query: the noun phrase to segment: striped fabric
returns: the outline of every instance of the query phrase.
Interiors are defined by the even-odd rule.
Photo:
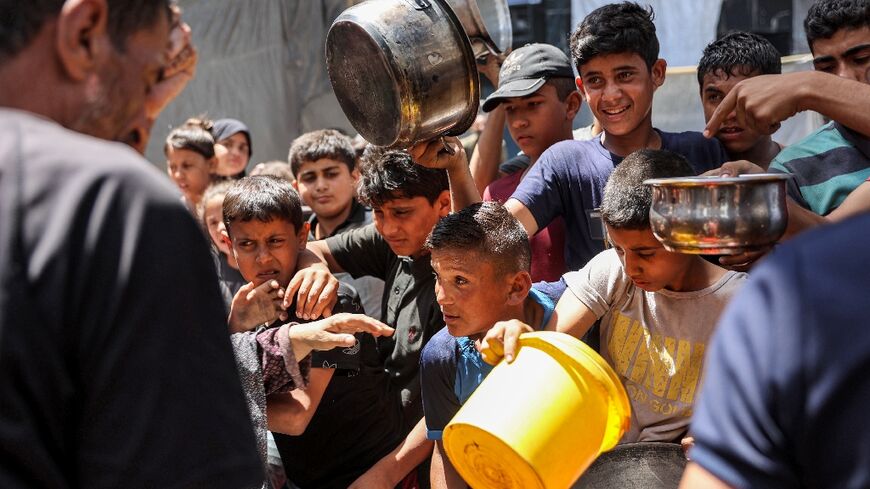
[[[820,215],[826,215],[841,204],[850,192],[870,177],[870,140],[838,123],[831,122],[792,146],[785,148],[773,161],[770,166],[771,172],[792,174],[794,178],[788,182],[788,195],[802,206]]]

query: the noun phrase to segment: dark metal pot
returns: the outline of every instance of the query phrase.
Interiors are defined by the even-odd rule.
[[[785,182],[791,176],[780,174],[754,174],[735,177],[689,177],[647,180],[643,183],[652,186],[652,203],[650,211],[650,223],[654,235],[669,250],[687,253],[708,254],[737,254],[767,247],[774,244],[783,234],[787,224],[786,189]]]
[[[506,0],[447,0],[461,22],[466,33],[470,40],[476,57],[480,58],[489,54],[498,55],[505,55],[510,52],[513,38],[510,12]]]
[[[618,445],[613,449],[600,455],[572,487],[572,489],[677,489],[687,462],[679,444],[650,442],[640,442]]]
[[[479,82],[474,53],[460,22],[445,0],[371,0],[349,8],[334,21],[326,37],[326,58],[329,77],[336,96],[345,114],[354,128],[368,141],[379,146],[406,148],[417,142],[445,135],[460,135],[468,129],[476,117],[479,101]]]

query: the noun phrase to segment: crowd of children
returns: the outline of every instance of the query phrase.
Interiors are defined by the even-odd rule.
[[[165,143],[166,170],[208,236],[228,312],[227,322],[272,487],[309,488],[466,487],[442,449],[441,431],[499,360],[513,361],[521,333],[534,330],[560,331],[591,342],[616,372],[631,398],[631,424],[621,443],[664,442],[692,444],[692,420],[702,383],[705,354],[723,310],[747,279],[762,252],[710,259],[665,250],[650,230],[651,190],[642,182],[654,178],[770,172],[789,173],[789,238],[807,228],[848,217],[870,208],[870,112],[854,108],[870,102],[870,4],[863,0],[816,0],[804,23],[816,71],[782,75],[780,55],[769,41],[752,33],[733,32],[707,45],[698,63],[697,75],[706,131],[673,133],[652,125],[654,92],[665,82],[667,63],[660,56],[652,9],[632,2],[613,3],[593,10],[570,35],[570,57],[552,45],[532,44],[518,48],[503,60],[491,57],[480,69],[497,88],[481,105],[489,115],[469,156],[457,138],[419,143],[406,151],[372,147],[330,128],[303,134],[290,143],[287,160],[251,164],[252,136],[245,123],[232,119],[192,118],[172,131]],[[802,110],[816,110],[832,121],[790,148],[771,139],[781,121]],[[723,467],[730,461],[713,448],[715,433],[703,432],[701,466],[726,483],[746,483]],[[502,155],[502,134],[505,126],[522,153],[506,163]],[[337,348],[315,338],[318,331],[357,334]],[[590,127],[574,132],[572,122],[585,102],[595,119]]]

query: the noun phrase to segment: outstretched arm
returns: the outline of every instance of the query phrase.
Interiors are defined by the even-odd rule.
[[[705,136],[713,137],[727,117],[733,112],[740,124],[763,134],[771,134],[778,129],[782,121],[802,111],[813,110],[870,138],[870,112],[854,108],[870,106],[870,85],[856,81],[817,71],[775,75],[763,75],[740,81],[727,95],[711,117],[704,131]]]

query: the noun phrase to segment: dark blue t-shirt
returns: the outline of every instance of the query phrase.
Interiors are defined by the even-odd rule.
[[[565,261],[569,271],[579,270],[593,257],[603,250],[603,228],[600,218],[592,218],[591,213],[600,206],[605,185],[613,168],[624,159],[611,153],[604,147],[599,138],[587,141],[562,141],[550,147],[529,171],[512,196],[528,208],[536,220],[539,229],[543,229],[556,217],[564,217],[566,230]],[[671,133],[659,131],[662,141],[662,148],[685,156],[698,174],[718,167],[729,159],[718,140],[705,138],[698,132]]]
[[[870,216],[865,216],[807,234],[777,249],[772,256],[753,271],[752,276],[723,314],[708,355],[706,375],[690,431],[696,439],[691,458],[720,479],[736,487],[870,487],[870,436],[867,429],[867,411],[870,404],[870,332],[868,328],[870,277]]]
[[[435,440],[440,440],[444,428],[492,369],[492,366],[484,362],[473,341],[467,337],[455,337],[449,334],[447,328],[442,328],[424,347],[421,358],[421,378],[423,405],[427,429],[427,438]],[[554,310],[555,306],[548,296],[532,288],[529,292],[529,296],[543,307],[544,314],[538,329],[542,329],[549,320]]]

